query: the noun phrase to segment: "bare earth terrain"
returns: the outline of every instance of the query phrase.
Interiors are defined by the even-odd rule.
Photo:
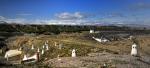
[[[41,57],[40,63],[48,66],[49,67],[62,67],[81,68],[149,68],[150,66],[150,43],[150,36],[148,35],[139,36],[135,36],[137,41],[138,41],[139,51],[139,57],[134,57],[130,55],[131,47],[133,43],[134,42],[130,40],[126,38],[126,39],[116,41],[112,41],[104,43],[100,43],[92,39],[93,38],[89,36],[88,33],[71,33],[69,34],[65,33],[61,33],[63,34],[55,35],[46,35],[32,36],[28,35],[24,36],[18,36],[8,39],[8,44],[10,49],[19,49],[20,47],[21,46],[27,48],[23,50],[23,53],[27,53],[29,55],[33,55],[37,50],[37,48],[40,48],[40,52],[42,50],[42,46],[43,46],[46,40],[48,40],[48,44],[50,49],[44,53]],[[77,57],[72,58],[71,55],[71,51],[72,49],[76,49]],[[34,51],[33,49],[32,51],[31,48],[32,43],[35,47]],[[59,48],[59,44],[62,44],[62,48],[60,50]],[[20,56],[20,61],[23,57],[23,54],[21,58]],[[55,41],[57,45],[55,47]],[[60,56],[58,59],[58,55]]]

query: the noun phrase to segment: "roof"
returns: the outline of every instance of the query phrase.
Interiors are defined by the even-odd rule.
[[[13,57],[21,54],[22,52],[23,51],[14,50],[10,50],[6,52],[5,57],[5,58],[9,57]]]

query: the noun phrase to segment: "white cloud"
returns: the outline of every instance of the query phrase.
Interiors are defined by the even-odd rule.
[[[109,14],[105,15],[102,16],[104,17],[99,18],[95,18],[90,15],[87,15],[80,12],[68,13],[70,12],[65,12],[57,14],[56,13],[56,18],[44,20],[43,18],[43,20],[39,19],[32,20],[28,20],[24,18],[13,18],[15,19],[6,18],[2,16],[0,16],[0,21],[4,21],[8,23],[12,23],[25,24],[47,24],[52,25],[50,24],[59,25],[88,25],[103,24],[101,25],[110,24],[122,24],[126,23],[124,24],[133,23],[139,23],[140,21],[140,24],[142,20],[143,22],[143,23],[148,24],[149,22],[149,16],[148,14],[147,18],[143,18],[143,17],[140,18],[141,20],[136,20],[135,17],[129,16],[125,16],[119,13],[113,14],[111,14],[111,17]]]
[[[44,20],[38,19],[30,21],[26,19],[22,18],[13,18],[15,19],[6,18],[2,16],[0,16],[0,20],[3,21],[8,22],[6,23],[11,23],[26,24],[56,24],[61,25],[59,24],[66,25],[76,25],[85,24],[92,23],[92,21],[88,20],[86,20],[87,16],[88,15],[83,14],[80,12],[68,13],[70,12],[62,12],[64,13],[60,13],[55,15],[56,17],[56,19],[52,19]],[[29,15],[27,14],[19,14],[22,15]]]
[[[85,19],[86,17],[86,15],[82,14],[79,12],[70,13],[68,12],[62,12],[64,13],[60,13],[55,15],[56,19],[42,20],[36,20],[35,19],[34,24],[52,24],[56,25],[54,24],[61,25],[77,25],[84,24],[84,23],[89,21]]]
[[[82,20],[47,20],[49,21],[45,21],[49,24],[60,24],[65,25],[66,24],[71,25],[75,25],[83,23],[82,22]]]
[[[15,23],[22,24],[26,24],[27,22],[27,20],[22,18],[16,18],[12,19],[6,18],[2,16],[0,16],[0,21],[4,21],[8,23]]]
[[[64,13],[60,13],[55,15],[56,19],[53,19],[45,21],[46,23],[51,24],[59,24],[66,25],[64,24],[71,25],[76,25],[85,24],[89,24],[89,22],[92,23],[92,21],[86,19],[92,16],[88,15],[87,15],[80,12],[68,13],[70,12],[62,12]]]
[[[15,19],[10,19],[4,20],[8,23],[14,23],[25,24],[26,23],[26,19],[21,18],[17,18]]]
[[[80,13],[80,12],[71,13],[67,12],[64,12],[62,13],[54,15],[57,17],[55,18],[68,20],[69,18],[69,20],[72,19],[82,19],[86,17],[85,15]]]
[[[0,20],[4,20],[5,18],[6,17],[0,16]]]
[[[45,20],[45,23],[50,24],[64,25],[94,25],[100,23],[99,20],[88,20],[84,19],[76,20],[60,20],[57,19],[53,20]]]

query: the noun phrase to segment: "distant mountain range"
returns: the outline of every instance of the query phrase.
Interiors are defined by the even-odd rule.
[[[112,26],[125,27],[135,28],[142,29],[147,28],[145,29],[150,29],[150,25],[146,25],[138,24],[126,24],[118,23],[120,24],[115,24],[101,23],[82,23],[78,24],[75,25],[84,25],[91,26],[89,25],[94,26]],[[0,21],[0,24],[17,24],[19,23],[8,23],[4,21]],[[63,25],[71,25],[73,24],[61,24]],[[60,24],[52,24],[53,25],[62,25]],[[24,24],[26,25],[31,25],[29,24]],[[19,24],[21,25],[23,25],[23,24]],[[52,25],[50,24],[48,24],[48,25]],[[39,25],[38,23],[37,25]],[[42,25],[41,23],[40,25]],[[44,25],[45,25],[45,24],[44,23]]]
[[[138,24],[111,24],[111,25],[123,27],[124,26],[132,28],[145,29],[143,28],[150,29],[150,25],[146,25]]]

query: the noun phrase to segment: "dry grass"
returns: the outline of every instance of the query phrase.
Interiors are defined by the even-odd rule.
[[[77,51],[77,56],[86,56],[90,53],[98,53],[107,52],[112,54],[125,55],[130,55],[131,47],[131,45],[134,43],[130,40],[127,40],[113,41],[106,43],[101,43],[97,42],[91,38],[86,36],[89,34],[85,33],[71,33],[73,34],[69,34],[51,35],[41,35],[33,37],[34,36],[21,36],[17,37],[17,39],[13,41],[12,45],[14,46],[10,45],[10,48],[13,49],[19,48],[19,45],[24,46],[28,48],[29,49],[23,52],[25,52],[31,54],[29,55],[33,55],[37,49],[38,48],[42,49],[42,44],[43,46],[46,40],[50,41],[49,42],[49,47],[51,48],[47,51],[46,51],[44,55],[40,55],[42,56],[41,61],[42,62],[53,58],[57,58],[58,55],[60,55],[60,57],[70,57],[71,55],[71,51],[72,49],[76,49]],[[136,37],[140,46],[140,54],[142,55],[146,55],[150,56],[150,51],[149,53],[150,47],[150,36],[146,37],[140,36],[141,37]],[[57,44],[63,44],[62,49],[58,49],[58,46],[54,46],[54,43],[57,42]],[[30,49],[32,44],[34,44],[35,48],[35,50],[32,50]],[[126,63],[122,61],[117,60],[119,61],[115,61],[117,64],[117,62],[122,63]]]

